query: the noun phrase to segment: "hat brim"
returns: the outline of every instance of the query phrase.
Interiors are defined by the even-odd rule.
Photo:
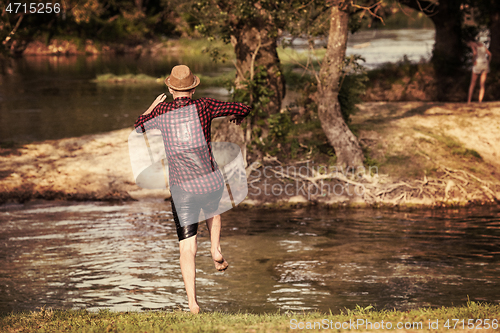
[[[177,87],[175,86],[170,83],[170,76],[167,77],[164,82],[168,87],[174,90],[181,91],[185,91],[193,89],[199,85],[201,81],[200,80],[197,76],[193,75],[194,79],[194,80],[193,84],[187,87]]]

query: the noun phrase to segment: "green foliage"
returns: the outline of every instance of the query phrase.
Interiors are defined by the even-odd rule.
[[[136,2],[127,0],[66,0],[59,13],[30,15],[24,15],[16,32],[9,43],[1,44],[4,51],[16,40],[21,43],[30,41],[36,38],[46,37],[47,41],[55,37],[68,37],[82,39],[91,39],[95,41],[119,42],[130,44],[135,44],[154,37],[159,34],[171,36],[178,35],[176,31],[176,22],[179,22],[178,16],[174,10],[174,0],[157,0]],[[11,33],[19,19],[19,15],[5,12],[0,19],[0,37],[2,41]]]
[[[289,112],[285,112],[283,113],[271,114],[268,118],[269,132],[268,139],[270,143],[276,141],[282,140],[286,138],[290,131],[293,124]]]
[[[361,103],[362,101],[361,97],[364,93],[366,89],[366,82],[368,81],[368,77],[364,67],[358,61],[364,61],[364,59],[357,55],[353,55],[346,58],[344,62],[343,75],[339,84],[340,87],[338,97],[341,108],[342,117],[348,125],[350,122],[350,116],[356,112],[357,110],[356,104]]]
[[[246,72],[247,78],[241,82],[242,88],[235,89],[232,83],[228,90],[233,90],[232,99],[236,102],[241,102],[251,106],[252,110],[249,116],[253,119],[260,118],[260,119],[265,118],[269,115],[264,110],[270,101],[270,97],[274,95],[274,91],[268,87],[267,82],[268,73],[264,66],[259,66],[255,68],[253,79],[249,78],[250,74]]]
[[[291,140],[290,147],[290,156],[292,159],[296,159],[298,155],[298,153],[301,147],[300,148],[300,144],[298,140],[299,139],[294,138]]]
[[[343,119],[348,125],[350,122],[350,118],[357,110],[356,104],[363,102],[361,96],[366,92],[366,84],[368,81],[368,76],[366,70],[359,62],[365,60],[356,54],[345,58],[341,78],[339,84],[339,91],[338,98],[340,105]],[[301,96],[297,99],[297,104],[314,113],[317,113],[317,105],[312,96],[317,92],[317,84],[316,79],[313,75],[292,73],[294,72],[290,70],[286,72],[287,81],[298,91],[302,92]]]
[[[413,77],[420,69],[419,64],[415,64],[411,62],[407,56],[405,55],[402,60],[401,60],[396,63],[386,63],[379,67],[368,72],[368,76],[369,80],[373,80],[377,79],[386,81],[390,84],[394,83],[401,79],[405,77]]]
[[[203,49],[202,48],[202,52],[208,54],[214,63],[225,63],[228,59],[229,58],[228,53],[221,50],[221,48],[214,46],[210,46]]]
[[[251,26],[260,27],[264,25],[271,29],[267,32],[270,38],[278,37],[281,30],[287,29],[292,30],[297,21],[301,20],[306,13],[314,6],[318,6],[316,1],[299,0],[281,1],[262,0],[257,3],[251,1],[239,0],[231,1],[203,0],[199,0],[195,2],[187,2],[181,7],[190,12],[198,20],[196,24],[191,23],[197,33],[206,36],[219,37],[227,43],[229,43],[232,35],[236,35],[236,32],[244,26]]]
[[[241,88],[235,88],[234,83],[229,82],[227,87],[229,91],[233,91],[232,98],[235,102],[240,102],[251,106],[252,110],[248,116],[249,122],[244,123],[242,127],[246,129],[249,123],[252,128],[250,145],[255,145],[261,150],[268,151],[269,145],[274,139],[276,134],[279,136],[285,135],[285,128],[278,124],[283,119],[272,117],[271,122],[275,128],[271,131],[273,136],[269,137],[263,142],[261,138],[263,133],[262,129],[270,126],[268,119],[269,115],[265,110],[275,92],[267,85],[268,74],[265,66],[258,66],[254,68],[253,80],[250,73],[246,73],[246,79],[240,82]]]
[[[380,166],[380,162],[375,159],[371,157],[371,150],[367,147],[365,147],[361,149],[363,149],[364,157],[364,165],[369,168],[370,167],[375,167],[379,168]]]
[[[370,97],[381,100],[397,100],[401,101],[412,100],[428,100],[434,98],[436,91],[435,87],[436,83],[432,64],[427,62],[412,63],[405,55],[402,60],[396,63],[387,63],[375,69],[371,70],[367,73],[368,79],[366,84],[367,90],[371,93],[375,92],[375,97]],[[467,87],[469,83],[469,76],[454,81],[454,84],[461,85],[461,80],[465,79]],[[459,89],[466,92],[467,88],[463,89]]]

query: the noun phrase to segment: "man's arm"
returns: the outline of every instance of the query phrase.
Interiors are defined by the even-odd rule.
[[[144,132],[152,128],[153,122],[151,121],[156,115],[157,114],[152,111],[156,108],[156,106],[162,102],[166,99],[166,94],[163,93],[158,96],[144,113],[138,117],[134,124],[135,129],[139,133]]]
[[[167,96],[165,95],[167,94],[163,93],[158,96],[157,97],[150,106],[143,114],[144,115],[146,115],[152,112],[157,105],[165,100]]]
[[[235,123],[236,125],[240,125],[244,119],[244,117],[239,116],[235,115],[231,115],[229,118],[229,121]]]
[[[205,98],[205,100],[208,104],[208,107],[212,114],[212,118],[214,118],[226,116],[230,116],[230,121],[239,124],[242,122],[243,118],[247,116],[250,112],[251,108],[245,104],[241,103],[231,102],[225,102],[209,98]]]

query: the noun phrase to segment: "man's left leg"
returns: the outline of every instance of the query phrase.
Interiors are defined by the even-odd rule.
[[[209,232],[211,244],[211,253],[216,269],[220,271],[223,271],[227,269],[228,265],[227,261],[223,257],[221,251],[220,241],[221,223],[221,219],[220,215],[216,215],[206,220]]]

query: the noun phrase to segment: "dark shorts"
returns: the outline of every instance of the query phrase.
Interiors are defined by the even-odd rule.
[[[189,238],[197,234],[199,214],[202,208],[206,216],[207,215],[217,211],[223,192],[223,186],[218,191],[205,194],[196,194],[185,191],[176,185],[171,188],[172,196],[171,205],[179,241]]]

